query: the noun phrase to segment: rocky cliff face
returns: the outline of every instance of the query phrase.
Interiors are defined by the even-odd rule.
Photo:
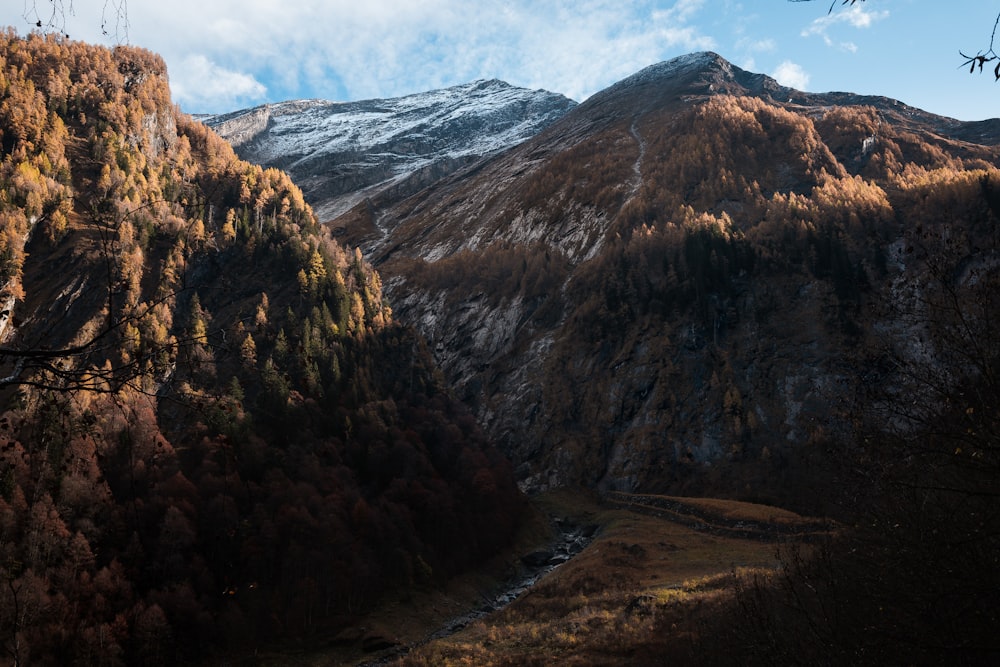
[[[226,138],[234,148],[238,149],[249,143],[267,131],[271,120],[271,105],[266,104],[260,106],[223,115],[203,117],[204,121],[209,123],[217,133]]]
[[[330,219],[367,198],[386,191],[395,198],[414,192],[466,163],[528,139],[576,104],[570,99],[544,91],[531,91],[491,79],[400,98],[341,103],[318,100],[291,101],[204,119],[206,123],[230,141],[244,159],[288,171],[305,192],[321,219]]]

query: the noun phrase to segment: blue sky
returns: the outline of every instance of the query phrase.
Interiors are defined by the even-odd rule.
[[[813,92],[842,91],[884,95],[932,112],[965,120],[1000,117],[1000,87],[991,72],[974,76],[961,69],[959,53],[988,49],[1000,0],[871,0],[828,13],[830,0],[792,3],[785,0],[672,0],[666,1],[576,0],[130,0],[126,41],[161,54],[167,62],[174,98],[185,111],[217,113],[260,104],[298,98],[354,100],[403,95],[485,78],[498,78],[515,85],[556,91],[579,101],[647,65],[693,51],[711,49],[744,69],[769,74],[784,84]],[[107,17],[112,36],[101,35],[102,8],[123,0],[57,0],[65,5],[64,20],[58,14],[55,22],[74,38],[105,44],[115,43],[114,16]],[[26,33],[39,16],[48,23],[53,0],[2,0],[0,22]]]

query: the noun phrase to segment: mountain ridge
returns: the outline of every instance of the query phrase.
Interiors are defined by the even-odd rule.
[[[650,65],[600,91],[581,103],[585,107],[591,104],[600,104],[606,99],[638,87],[664,87],[679,99],[697,99],[712,95],[725,94],[752,95],[780,105],[811,107],[855,105],[867,105],[896,113],[899,119],[910,118],[923,124],[933,126],[943,134],[958,139],[967,138],[978,143],[986,142],[993,145],[1000,143],[1000,117],[976,121],[963,121],[925,111],[889,97],[840,91],[816,92],[804,91],[783,85],[768,75],[744,70],[713,51],[702,51],[688,54]]]
[[[575,104],[572,100],[546,91],[522,89],[496,79],[483,79],[456,86],[394,98],[344,102],[317,100],[293,100],[201,119],[230,141],[244,157],[258,163],[287,170],[306,191],[322,220],[334,217],[367,196],[390,187],[404,188],[410,176],[418,182],[410,190],[473,160],[524,141]]]

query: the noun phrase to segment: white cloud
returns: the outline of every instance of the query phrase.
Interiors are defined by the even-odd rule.
[[[777,66],[771,76],[782,85],[800,90],[806,90],[810,79],[809,74],[799,65],[788,60],[785,60]]]
[[[704,4],[704,0],[678,0],[673,6],[667,9],[653,11],[654,18],[658,20],[663,20],[685,22],[691,20],[701,9]]]
[[[772,52],[777,49],[777,43],[773,38],[753,39],[744,37],[736,40],[735,47],[737,50],[749,53],[759,53]]]
[[[777,43],[773,38],[753,39],[746,37],[741,37],[735,41],[734,47],[739,57],[739,66],[743,69],[749,71],[755,71],[757,64],[755,55],[757,54],[773,52],[777,50]]]
[[[716,41],[696,23],[705,17],[711,4],[703,0],[552,0],[543,3],[532,0],[420,0],[412,3],[393,0],[175,0],[129,4],[129,41],[161,54],[167,62],[175,94],[186,112],[215,111],[265,94],[275,100],[303,97],[354,99],[395,96],[482,78],[501,78],[513,84],[552,90],[580,100],[647,65],[691,51],[716,48]],[[75,0],[74,37],[107,44],[99,31],[102,0]],[[10,10],[0,7],[0,18]]]
[[[203,55],[193,54],[185,58],[169,70],[172,93],[175,101],[183,107],[194,108],[216,112],[230,110],[241,104],[251,104],[262,101],[267,91],[265,86],[258,81],[252,75],[227,69],[212,62]]]
[[[801,31],[801,36],[806,37],[816,35],[821,37],[827,45],[832,46],[833,42],[828,33],[833,26],[840,24],[847,24],[856,29],[868,29],[876,22],[889,16],[889,10],[872,10],[859,4],[854,4],[848,8],[833,11],[815,20],[806,28]]]
[[[149,47],[164,54],[173,79],[178,64],[197,54],[229,72],[252,72],[276,99],[310,96],[347,99],[395,96],[482,78],[500,78],[516,85],[553,90],[578,100],[654,62],[691,51],[715,48],[716,41],[693,25],[694,18],[706,6],[704,0],[678,0],[670,5],[652,0],[624,4],[618,0],[562,0],[540,3],[529,0],[484,0],[475,4],[454,0],[430,0],[402,3],[385,0],[303,0],[292,4],[270,0],[212,0],[173,0],[169,10],[147,3],[130,5],[133,42],[145,44],[150,37]],[[185,85],[184,109],[198,112],[190,86]],[[148,24],[157,28],[140,36]]]
[[[871,11],[860,5],[854,4],[846,11],[840,12],[844,20],[856,28],[868,28],[876,21],[888,17],[889,13],[888,10]]]

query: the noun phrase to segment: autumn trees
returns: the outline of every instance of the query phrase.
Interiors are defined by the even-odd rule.
[[[18,664],[173,664],[209,654],[241,655],[267,642],[306,636],[344,622],[391,590],[443,578],[491,552],[510,535],[520,501],[508,467],[436,379],[426,351],[412,333],[394,324],[377,274],[357,252],[348,252],[324,233],[288,176],[239,161],[224,141],[171,106],[162,61],[142,49],[90,47],[54,36],[4,34],[0,44],[0,213],[3,217],[4,385],[0,447],[0,648]]]
[[[77,360],[114,344],[111,334],[143,317],[136,296],[139,244],[135,239],[133,211],[143,208],[142,197],[156,198],[157,193],[140,191],[122,175],[132,162],[158,150],[163,137],[155,125],[142,126],[144,117],[170,109],[162,62],[144,51],[122,47],[114,58],[110,52],[90,54],[81,46],[64,43],[55,37],[20,39],[11,32],[4,34],[4,106],[10,110],[4,118],[5,205],[8,222],[5,228],[5,289],[9,309],[23,294],[23,247],[38,227],[51,244],[58,244],[68,232],[70,219],[85,209],[93,218],[88,243],[106,258],[103,280],[107,293],[105,321],[85,340],[48,340],[43,348],[23,340],[4,349],[4,357],[13,362],[4,384],[24,381],[32,369],[46,369],[55,382],[85,383],[94,388],[116,378],[102,371],[102,379],[84,378],[77,370]],[[67,155],[86,147],[98,162],[71,168]],[[80,201],[80,186],[93,183],[86,201]],[[134,75],[135,68],[144,68],[149,75],[140,82]],[[74,79],[72,67],[83,67],[88,71]],[[32,382],[46,382],[45,375],[35,375]],[[99,72],[102,88],[93,76]]]

